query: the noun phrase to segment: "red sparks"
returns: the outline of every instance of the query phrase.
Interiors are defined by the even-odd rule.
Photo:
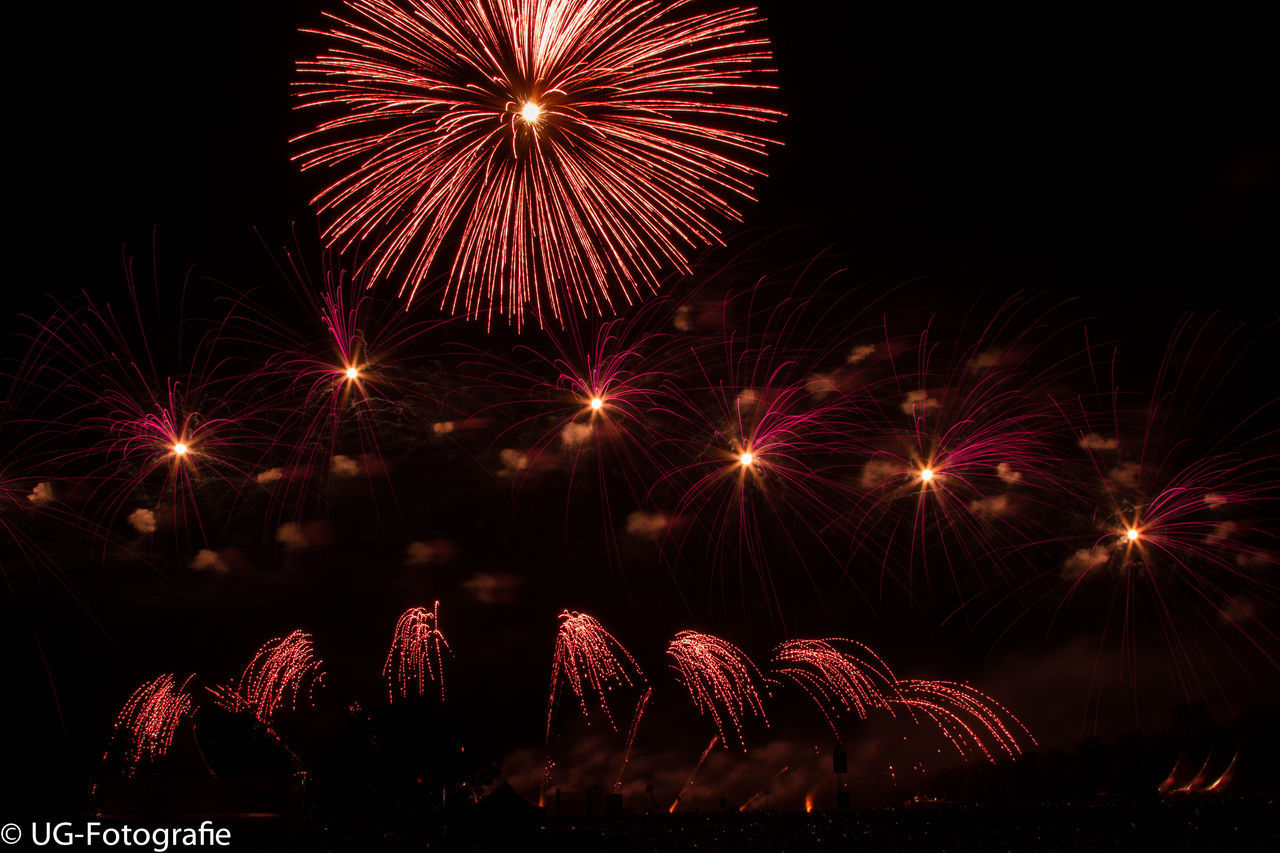
[[[720,735],[715,735],[710,741],[707,746],[703,751],[693,769],[689,778],[678,794],[668,810],[668,814],[673,814],[676,810],[686,792],[693,786],[698,772],[710,754],[721,741]]]
[[[770,664],[770,672],[791,681],[803,689],[818,706],[834,731],[838,731],[836,718],[840,712],[854,710],[864,720],[871,709],[892,710],[890,702],[897,697],[894,676],[885,663],[866,646],[847,640],[835,638],[824,640],[789,640],[775,648]],[[842,651],[840,645],[856,647],[870,657],[870,663],[861,660],[848,651]]]
[[[123,741],[123,756],[128,765],[128,774],[133,775],[142,763],[153,763],[164,757],[171,745],[178,727],[192,712],[193,702],[186,688],[194,676],[190,676],[179,685],[172,674],[165,674],[145,683],[135,690],[118,715],[115,723],[116,739]]]
[[[587,693],[595,693],[601,710],[615,731],[617,726],[608,704],[608,692],[620,687],[630,687],[645,683],[643,672],[627,650],[594,618],[586,614],[566,610],[560,614],[560,625],[555,644],[550,691],[548,700],[547,737],[549,742],[552,719],[564,681],[578,699],[584,717],[590,722]]]
[[[340,174],[314,201],[329,218],[325,234],[330,245],[372,244],[363,270],[380,280],[399,270],[410,299],[442,260],[450,267],[443,302],[472,316],[506,313],[519,326],[530,311],[538,325],[567,312],[611,311],[616,292],[626,300],[655,288],[663,268],[686,270],[689,249],[718,242],[718,221],[740,219],[734,205],[751,197],[750,179],[761,173],[741,160],[761,157],[772,140],[747,129],[777,120],[782,113],[749,103],[748,90],[775,88],[756,79],[770,56],[767,39],[745,34],[761,20],[754,8],[694,13],[688,0],[662,4],[624,0],[434,0],[347,0],[348,19],[335,16],[326,36],[336,45],[315,60],[300,63],[300,108],[320,107],[330,115],[299,139],[311,146],[296,156],[304,169],[331,168]]]
[[[648,687],[637,702],[636,707],[628,734],[622,762],[617,778],[614,784],[614,793],[621,793],[624,773],[631,754],[639,723],[647,706],[648,702],[652,695],[652,688]]]
[[[989,696],[966,684],[944,681],[906,680],[897,682],[902,702],[913,712],[920,711],[937,725],[942,733],[966,759],[973,748],[979,749],[988,760],[994,762],[993,750],[1000,750],[1010,757],[1021,755],[1023,747],[1018,738],[1022,735],[1034,746],[1036,739],[1019,719]]]
[[[755,683],[761,679],[758,670],[739,648],[722,639],[693,631],[682,631],[675,636],[668,647],[671,664],[699,711],[712,716],[716,724],[720,740],[727,742],[724,735],[725,717],[732,723],[740,746],[746,749],[742,733],[743,717],[754,715],[767,722],[767,717]]]
[[[428,683],[438,683],[441,699],[445,696],[445,683],[442,652],[452,652],[439,627],[439,601],[431,611],[418,607],[409,609],[399,618],[383,669],[383,675],[388,681],[389,700],[408,699],[411,695],[424,696]]]
[[[212,691],[220,704],[233,712],[247,708],[263,726],[269,725],[276,713],[282,708],[295,709],[301,696],[309,702],[316,686],[324,682],[323,661],[315,655],[310,635],[300,630],[295,630],[285,637],[270,640],[259,649],[242,673],[236,686]]]

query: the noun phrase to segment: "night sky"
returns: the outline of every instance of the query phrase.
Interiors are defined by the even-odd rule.
[[[966,312],[990,314],[1016,293],[1051,312],[1036,359],[1103,366],[1063,383],[1097,392],[1095,380],[1149,393],[1166,346],[1184,317],[1206,335],[1175,368],[1210,377],[1201,429],[1221,433],[1276,397],[1277,235],[1280,135],[1272,95],[1276,69],[1267,29],[1252,11],[1121,11],[1099,4],[995,11],[961,4],[844,3],[836,14],[815,3],[760,2],[776,52],[780,137],[743,223],[697,266],[700,274],[747,250],[735,286],[818,257],[810,285],[851,313],[956,333]],[[805,573],[776,552],[769,562],[787,589],[770,602],[748,570],[670,562],[650,542],[606,549],[623,509],[606,522],[556,474],[515,487],[495,474],[496,438],[476,438],[391,463],[414,475],[385,513],[350,495],[332,509],[331,542],[296,556],[273,551],[274,523],[229,534],[246,556],[225,575],[187,571],[192,544],[145,546],[139,559],[101,558],[107,547],[57,551],[59,574],[7,560],[3,654],[9,738],[23,739],[37,790],[74,804],[110,736],[112,717],[137,684],[161,671],[200,672],[211,682],[232,676],[263,640],[301,626],[312,633],[330,671],[325,707],[381,702],[380,666],[398,613],[440,599],[443,627],[455,652],[449,687],[476,744],[526,784],[539,775],[547,680],[558,611],[591,611],[632,651],[668,701],[657,703],[638,743],[638,775],[669,760],[689,764],[714,730],[679,699],[661,652],[674,631],[693,627],[731,638],[759,660],[784,636],[846,636],[872,645],[904,676],[972,681],[1019,715],[1046,747],[1070,746],[1086,734],[1160,730],[1179,701],[1155,633],[1141,651],[1140,672],[1122,681],[1111,650],[1091,685],[1105,621],[1075,611],[1046,633],[1052,609],[1027,601],[983,616],[962,612],[947,581],[912,598]],[[28,8],[10,36],[26,59],[11,68],[11,180],[17,180],[5,317],[12,359],[58,301],[127,304],[123,258],[136,258],[145,290],[155,279],[171,318],[185,279],[191,305],[207,307],[228,290],[246,292],[281,316],[302,310],[275,262],[287,249],[319,268],[319,227],[308,201],[320,185],[291,164],[289,138],[307,127],[290,106],[295,61],[315,55],[322,42],[298,29],[322,25],[323,3],[200,3]],[[1221,719],[1275,702],[1275,666],[1249,645],[1204,662],[1222,681],[1201,696]],[[742,760],[763,773],[788,750],[831,741],[812,708],[780,711],[772,732],[748,732],[767,754]],[[448,332],[454,344],[525,365],[513,343],[547,347],[544,334],[514,335],[462,324]],[[444,564],[405,566],[407,544],[447,540],[458,553]],[[1273,412],[1237,437],[1253,453],[1275,452]],[[565,704],[564,754],[593,742]],[[857,729],[864,745],[893,737],[886,723]],[[1259,606],[1259,624],[1275,630],[1274,596]],[[1214,343],[1240,326],[1220,353]]]

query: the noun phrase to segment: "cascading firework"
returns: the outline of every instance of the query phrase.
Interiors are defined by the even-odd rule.
[[[549,742],[552,721],[560,693],[566,683],[578,700],[584,717],[590,722],[589,693],[595,696],[601,711],[616,732],[617,726],[608,702],[608,694],[616,688],[641,686],[646,683],[643,672],[627,650],[591,615],[566,610],[560,614],[560,624],[554,649],[550,691],[548,699],[547,738]]]
[[[1036,739],[1018,718],[992,698],[967,684],[952,682],[911,679],[897,682],[900,700],[912,713],[919,712],[934,722],[942,733],[967,760],[972,749],[978,749],[990,762],[995,760],[994,751],[1001,751],[1011,758],[1020,755],[1023,750],[1020,737],[1035,746]]]
[[[210,690],[220,705],[233,712],[248,710],[263,726],[269,726],[277,712],[283,709],[295,710],[300,699],[310,702],[315,688],[324,682],[323,661],[315,655],[311,635],[297,629],[284,637],[270,640],[261,647],[243,671],[236,685]]]
[[[173,674],[164,674],[136,688],[117,716],[115,724],[115,738],[122,746],[128,774],[133,776],[141,764],[155,762],[163,758],[172,744],[176,732],[181,723],[193,713],[193,700],[187,688],[194,676],[188,676],[180,685]]]
[[[786,679],[802,688],[820,709],[833,731],[838,731],[836,719],[840,712],[853,710],[863,720],[871,709],[892,710],[892,701],[896,699],[895,678],[885,663],[866,646],[849,640],[834,638],[822,640],[801,639],[786,641],[775,648],[771,657],[769,670],[775,681]],[[871,659],[870,664],[854,656],[852,652],[842,650],[840,646],[855,647]]]
[[[383,676],[387,681],[390,702],[425,695],[428,684],[438,684],[441,700],[445,698],[445,681],[443,665],[443,653],[452,651],[439,626],[439,600],[431,611],[418,606],[408,610],[398,619],[393,640],[383,667]]]
[[[723,639],[694,631],[682,631],[673,638],[667,651],[673,668],[700,712],[713,717],[721,740],[727,743],[725,736],[726,717],[733,727],[740,746],[746,750],[742,729],[745,716],[755,716],[768,722],[756,684],[762,678],[755,666],[740,649]]]

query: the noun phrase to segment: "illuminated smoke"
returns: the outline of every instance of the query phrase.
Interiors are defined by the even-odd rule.
[[[259,485],[266,486],[277,482],[283,478],[283,469],[276,467],[262,471],[255,476],[255,480]]]
[[[157,521],[154,511],[144,508],[137,508],[128,517],[127,521],[139,534],[154,534],[157,529]]]
[[[1088,433],[1080,438],[1078,443],[1081,448],[1089,450],[1102,451],[1113,451],[1119,449],[1119,442],[1118,438],[1110,436],[1106,436],[1096,433]]]
[[[354,477],[360,474],[362,470],[362,466],[357,460],[345,455],[339,454],[332,457],[330,470],[333,475],[337,477]]]
[[[662,536],[669,528],[669,521],[665,515],[658,513],[651,513],[637,510],[627,515],[625,531],[628,535],[656,539]]]
[[[502,467],[497,472],[499,476],[508,477],[524,471],[529,467],[529,458],[525,453],[511,448],[506,448],[500,451],[499,457]]]
[[[515,602],[519,589],[526,583],[522,577],[504,573],[478,572],[469,579],[462,583],[462,587],[480,603],[489,604],[508,604]]]
[[[577,448],[589,440],[594,432],[590,423],[569,423],[562,430],[560,434],[561,441],[566,448]]]
[[[211,572],[217,574],[225,574],[229,572],[230,568],[217,552],[211,549],[200,549],[189,564],[189,568],[194,571]]]
[[[27,495],[27,500],[34,505],[41,506],[50,503],[55,499],[52,484],[48,482],[39,482],[33,488],[30,494]]]

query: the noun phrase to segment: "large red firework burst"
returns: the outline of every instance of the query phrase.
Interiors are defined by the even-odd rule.
[[[761,173],[746,162],[760,157],[772,140],[751,131],[781,114],[751,101],[751,90],[773,87],[758,78],[770,56],[767,40],[747,33],[761,19],[752,8],[695,13],[691,0],[665,3],[625,0],[347,0],[349,17],[332,16],[330,51],[300,65],[300,106],[327,108],[315,130],[300,136],[302,168],[330,167],[338,177],[313,200],[327,216],[326,236],[331,246],[372,245],[364,266],[375,280],[399,272],[402,292],[412,296],[438,265],[449,265],[444,304],[471,316],[505,313],[519,326],[530,314],[539,324],[568,310],[607,312],[619,293],[625,300],[654,287],[664,266],[685,270],[689,249],[718,241],[718,221],[739,219],[734,204],[751,198],[750,178]]]

